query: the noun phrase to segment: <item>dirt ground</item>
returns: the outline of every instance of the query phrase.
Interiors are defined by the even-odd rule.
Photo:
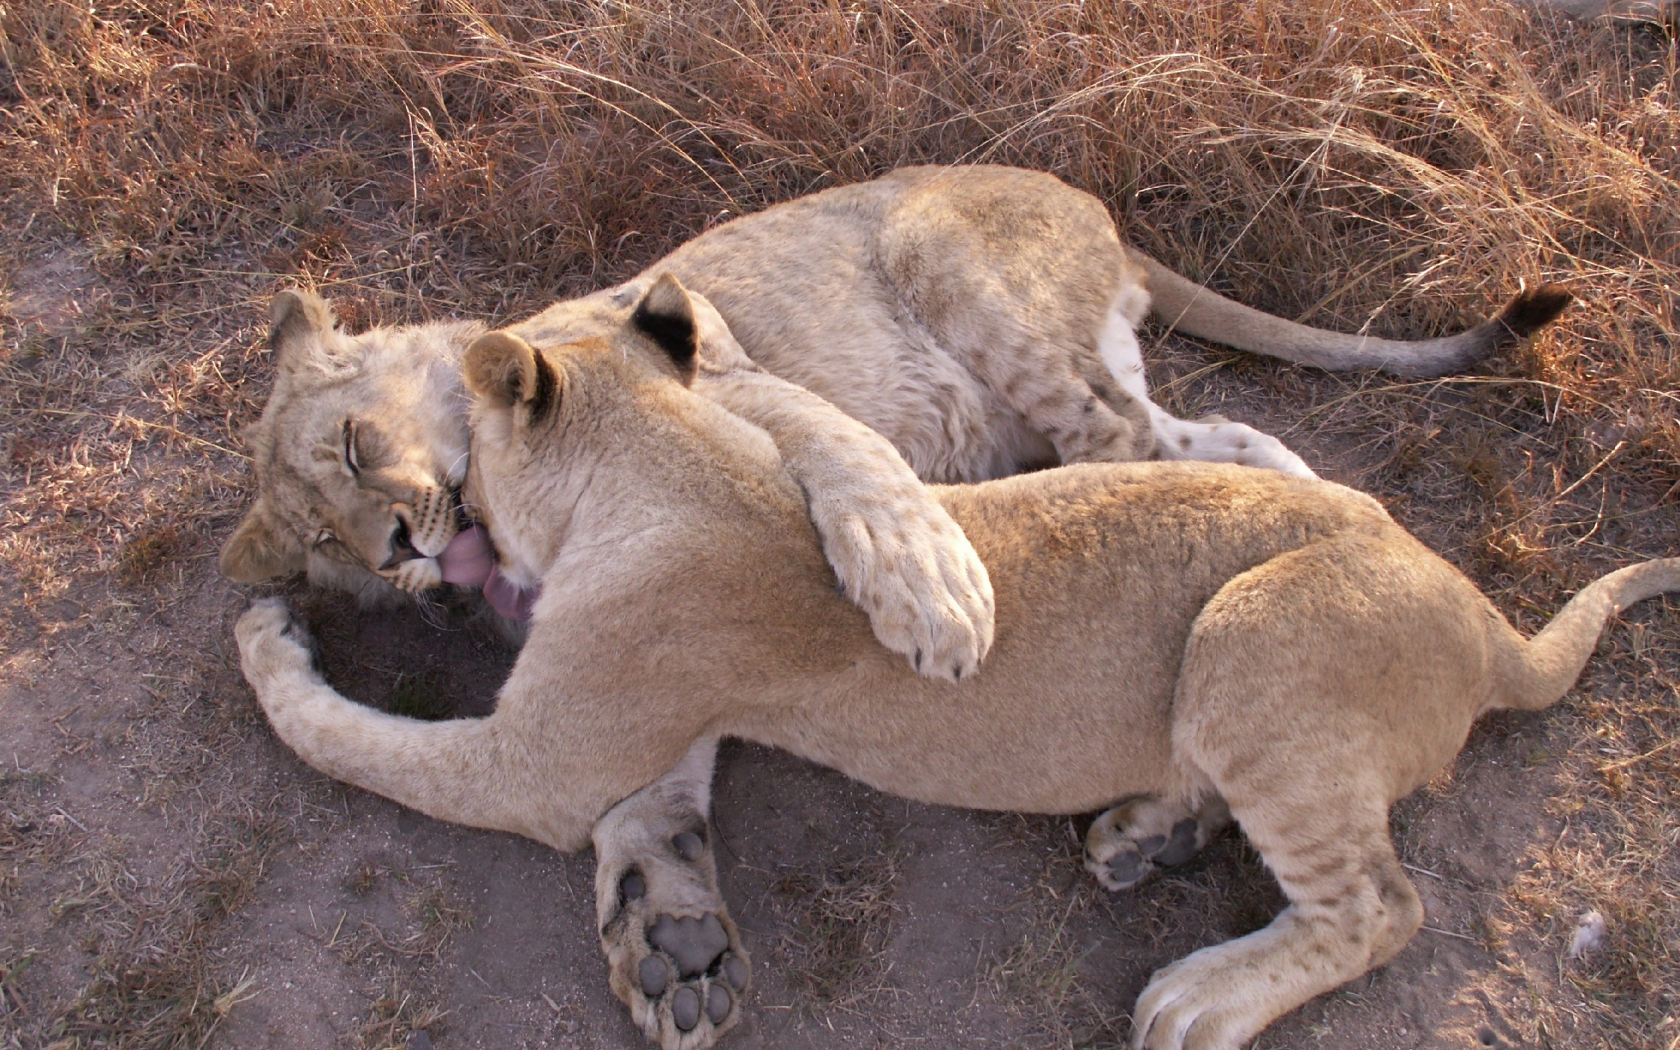
[[[593,862],[510,837],[440,824],[315,774],[275,740],[238,672],[231,625],[253,594],[220,578],[214,556],[250,499],[240,434],[267,395],[266,300],[288,282],[333,295],[351,327],[466,312],[503,320],[622,276],[729,212],[917,160],[995,159],[1053,170],[1107,200],[1134,241],[1245,302],[1322,325],[1416,338],[1474,321],[1525,278],[1568,279],[1584,299],[1554,331],[1464,377],[1429,382],[1319,373],[1148,333],[1143,343],[1158,401],[1188,418],[1216,412],[1277,434],[1325,476],[1371,492],[1531,632],[1591,577],[1637,558],[1680,555],[1680,122],[1675,111],[1680,42],[1656,29],[1595,29],[1488,5],[1349,0],[1301,4],[847,2],[400,5],[385,1],[0,1],[0,649],[0,1050],[631,1048],[646,1045],[608,991],[593,929]],[[907,804],[772,751],[731,743],[721,759],[714,814],[720,878],[754,960],[745,1018],[726,1048],[1129,1046],[1129,1009],[1152,971],[1190,951],[1262,927],[1283,904],[1275,882],[1234,832],[1170,875],[1110,898],[1079,867],[1084,819],[1025,817]],[[1548,713],[1487,719],[1452,768],[1394,810],[1394,837],[1427,907],[1426,927],[1394,962],[1277,1022],[1257,1048],[1680,1050],[1680,600],[1637,606],[1610,628],[1577,690]],[[359,701],[423,718],[484,714],[511,659],[460,610],[367,612],[294,586],[280,588],[320,638],[329,680]]]
[[[230,628],[248,596],[215,573],[212,544],[186,540],[154,578],[71,591],[28,618],[14,616],[0,692],[0,740],[5,740],[4,1021],[9,1046],[181,1045],[172,1036],[197,1024],[208,1047],[418,1046],[418,1031],[440,1047],[635,1047],[643,1042],[607,989],[593,931],[592,857],[564,856],[511,836],[444,825],[315,774],[272,738],[238,672]],[[715,802],[721,878],[755,959],[747,1020],[727,1041],[732,1047],[1119,1046],[1127,1039],[1127,1009],[1154,969],[1196,948],[1261,927],[1283,904],[1274,882],[1238,835],[1228,834],[1190,864],[1128,895],[1104,895],[1078,865],[1083,820],[974,813],[903,802],[770,750],[736,743],[724,751]],[[1351,1048],[1593,1046],[1554,1026],[1587,994],[1569,977],[1595,961],[1568,959],[1576,914],[1533,915],[1512,900],[1523,877],[1589,840],[1571,826],[1560,767],[1575,764],[1595,704],[1633,689],[1654,704],[1675,704],[1677,616],[1654,603],[1612,632],[1577,695],[1552,714],[1495,717],[1478,729],[1453,771],[1396,809],[1394,831],[1428,909],[1427,927],[1393,963],[1274,1025],[1256,1046]],[[360,701],[428,718],[488,712],[511,657],[460,610],[365,613],[339,597],[286,591],[320,638],[329,680]],[[1228,413],[1285,434],[1327,476],[1363,485],[1434,526],[1424,533],[1450,551],[1460,531],[1393,475],[1393,452],[1355,416],[1314,430],[1290,421],[1305,406],[1332,404],[1357,384],[1248,363],[1193,378],[1184,408]],[[1156,384],[1206,369],[1208,353],[1176,343],[1156,355]],[[1440,394],[1442,412],[1468,418],[1482,407],[1472,395]],[[1673,509],[1654,517],[1655,553],[1672,540]],[[59,309],[83,289],[58,266]]]

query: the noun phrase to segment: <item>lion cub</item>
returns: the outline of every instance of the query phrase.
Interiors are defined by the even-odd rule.
[[[1278,878],[1291,903],[1267,929],[1192,954],[1154,975],[1135,1008],[1139,1045],[1157,1050],[1237,1050],[1280,1014],[1389,960],[1421,925],[1424,911],[1389,842],[1387,809],[1451,760],[1482,711],[1550,705],[1574,683],[1610,613],[1658,592],[1680,590],[1680,558],[1649,562],[1611,574],[1585,589],[1533,640],[1522,638],[1464,576],[1401,529],[1373,499],[1336,485],[1234,466],[1188,463],[1085,465],[935,492],[989,566],[998,628],[985,669],[955,684],[919,676],[874,641],[866,616],[837,594],[801,495],[763,433],[691,391],[696,351],[694,307],[676,278],[660,278],[619,332],[539,351],[505,331],[482,336],[465,357],[465,378],[475,397],[468,491],[509,578],[543,588],[527,643],[490,718],[427,724],[378,713],[341,698],[316,674],[281,605],[259,603],[238,624],[243,669],[280,736],[314,767],[442,819],[516,832],[566,850],[583,846],[601,815],[720,734],[777,745],[899,795],[953,806],[1068,814],[1129,802],[1093,826],[1087,863],[1110,885],[1126,885],[1167,849],[1193,848],[1228,813]],[[713,914],[659,915],[639,944],[613,955],[613,984],[645,1029],[673,1050],[704,1045],[734,1022],[747,973],[724,920]],[[658,873],[626,872],[603,885],[604,932]],[[677,854],[701,849],[703,827],[669,839]]]

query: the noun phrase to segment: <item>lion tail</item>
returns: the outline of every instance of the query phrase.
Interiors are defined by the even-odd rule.
[[[1343,334],[1298,324],[1232,301],[1180,275],[1129,245],[1128,255],[1146,270],[1153,314],[1170,329],[1233,348],[1328,370],[1379,370],[1400,376],[1430,377],[1461,371],[1501,348],[1521,341],[1558,317],[1573,298],[1571,291],[1559,284],[1545,284],[1517,293],[1495,318],[1453,336],[1411,341]]]
[[[1541,632],[1526,641],[1518,636],[1503,674],[1493,707],[1538,710],[1557,702],[1574,685],[1595,648],[1607,619],[1633,604],[1659,594],[1680,592],[1680,557],[1648,561],[1610,573],[1578,592]]]

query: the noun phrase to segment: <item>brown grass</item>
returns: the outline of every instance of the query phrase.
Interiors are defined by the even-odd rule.
[[[245,498],[236,428],[253,417],[267,372],[257,338],[263,300],[286,281],[323,286],[353,325],[467,313],[502,318],[621,276],[726,216],[917,161],[995,161],[1048,169],[1107,200],[1131,239],[1192,276],[1260,307],[1327,326],[1395,335],[1433,334],[1486,313],[1522,280],[1566,280],[1583,298],[1557,330],[1480,376],[1441,384],[1331,379],[1168,342],[1155,348],[1163,404],[1197,412],[1230,388],[1300,420],[1285,439],[1321,445],[1530,627],[1591,574],[1638,555],[1673,553],[1680,474],[1680,128],[1677,42],[1651,31],[1588,28],[1486,3],[1321,0],[1312,4],[995,0],[525,2],[232,0],[0,0],[0,216],[0,614],[16,672],[34,645],[138,617],[211,571],[207,560]],[[1552,718],[1557,796],[1568,829],[1497,909],[1491,932],[1514,961],[1594,906],[1612,919],[1608,953],[1529,977],[1550,993],[1535,1006],[1536,1037],[1571,1046],[1671,1046],[1680,964],[1677,885],[1676,620],[1669,611],[1618,632],[1580,700]],[[88,995],[60,1007],[61,1026],[103,1046],[165,1046],[214,1024],[216,997],[194,955],[162,976],[133,978],[116,938]],[[29,792],[8,781],[2,836],[19,865],[41,843]],[[400,1004],[374,1019],[378,1043],[413,1025]],[[0,913],[19,879],[0,855]]]
[[[817,1009],[854,1007],[880,988],[879,957],[891,932],[900,851],[884,843],[879,852],[860,859],[808,864],[782,875],[771,887],[788,932],[778,954],[790,973],[798,975],[804,1004]]]

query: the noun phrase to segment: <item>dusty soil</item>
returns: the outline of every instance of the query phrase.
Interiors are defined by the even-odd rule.
[[[559,855],[515,837],[440,824],[314,774],[272,737],[238,673],[230,626],[249,598],[214,572],[214,542],[232,522],[239,495],[218,489],[217,514],[147,567],[32,604],[12,578],[3,597],[12,614],[0,676],[0,741],[4,741],[0,1046],[311,1047],[637,1047],[643,1042],[607,989],[593,931],[592,857]],[[1283,905],[1278,888],[1238,835],[1228,834],[1191,863],[1130,894],[1107,897],[1080,870],[1078,842],[1087,820],[974,813],[904,802],[769,750],[734,743],[723,752],[715,804],[720,875],[754,957],[754,985],[732,1047],[1120,1046],[1128,1039],[1128,1008],[1153,970],[1196,948],[1259,928]],[[1427,927],[1393,963],[1277,1023],[1256,1046],[1370,1048],[1600,1045],[1561,1026],[1586,992],[1568,975],[1594,961],[1567,959],[1575,913],[1516,908],[1513,889],[1572,838],[1563,796],[1595,698],[1624,698],[1629,688],[1673,705],[1676,663],[1674,614],[1648,607],[1630,616],[1650,630],[1614,630],[1578,694],[1552,714],[1494,719],[1478,729],[1455,767],[1395,811],[1395,835],[1428,909]],[[1476,519],[1458,491],[1406,466],[1392,432],[1367,430],[1356,412],[1295,424],[1302,410],[1355,396],[1358,384],[1252,362],[1205,373],[1220,358],[1178,343],[1156,348],[1156,384],[1194,375],[1171,392],[1185,412],[1219,411],[1285,434],[1315,467],[1381,494],[1449,554],[1465,557]],[[359,701],[428,718],[486,713],[512,658],[458,608],[365,613],[332,596],[287,591],[319,638],[329,679]],[[1429,410],[1452,426],[1493,410],[1483,391],[1437,392]],[[88,276],[62,264],[44,271],[59,295],[38,309],[56,324]],[[1429,456],[1460,456],[1464,435],[1449,434]],[[1619,537],[1655,553],[1667,543],[1648,532]],[[168,471],[172,454],[160,449],[139,473]]]

